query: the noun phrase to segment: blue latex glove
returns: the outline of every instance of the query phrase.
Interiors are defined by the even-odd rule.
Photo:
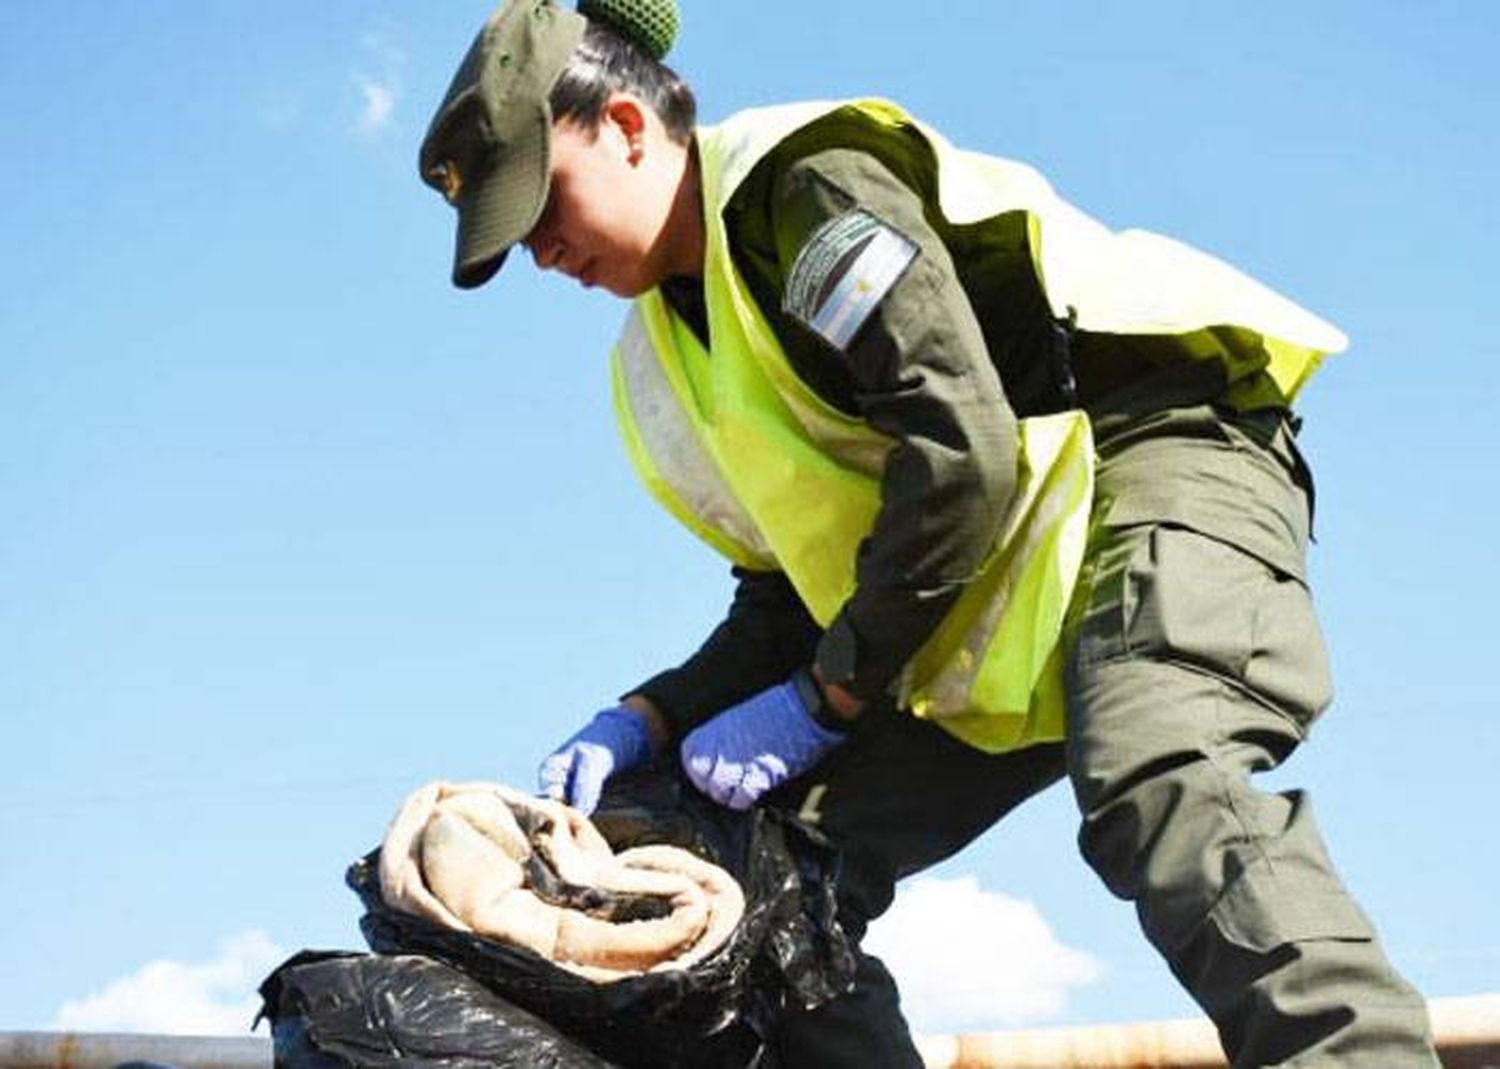
[[[844,741],[846,734],[823,727],[814,720],[791,681],[766,690],[725,710],[684,737],[680,750],[683,767],[693,784],[721,805],[737,810],[747,809],[764,794],[816,764],[826,753]]]
[[[597,805],[605,782],[611,774],[648,763],[651,756],[651,740],[647,726],[641,717],[623,705],[598,712],[592,720],[541,763],[538,772],[539,787],[544,795],[570,804],[585,814],[591,813]]]

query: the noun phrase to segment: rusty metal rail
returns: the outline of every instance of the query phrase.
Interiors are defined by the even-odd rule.
[[[1113,1025],[923,1037],[918,1042],[927,1069],[1224,1069],[1226,1064],[1214,1028],[1203,1018]],[[1430,1000],[1429,1007],[1441,1061],[1445,1069],[1500,1069],[1500,994]]]
[[[1100,1026],[924,1037],[917,1041],[928,1069],[1221,1069],[1225,1064],[1215,1034],[1206,1020],[1181,1020]],[[181,1069],[272,1069],[271,1041],[260,1037],[212,1037],[62,1032],[0,1032],[0,1069],[111,1069],[129,1062],[153,1062]],[[1500,994],[1432,1000],[1429,1005],[1444,1069],[1500,1069]]]
[[[158,1063],[180,1069],[272,1069],[272,1046],[268,1038],[254,1036],[225,1037],[66,1032],[0,1032],[0,1069],[109,1069],[130,1062]]]

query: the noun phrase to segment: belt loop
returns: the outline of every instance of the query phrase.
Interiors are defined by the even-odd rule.
[[[1079,408],[1077,385],[1072,363],[1071,346],[1077,320],[1077,310],[1073,305],[1067,305],[1067,319],[1052,318],[1050,322],[1052,338],[1051,354],[1054,384],[1060,393],[1067,409]]]

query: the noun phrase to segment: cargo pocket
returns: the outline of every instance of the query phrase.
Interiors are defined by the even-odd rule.
[[[1266,703],[1283,712],[1304,732],[1332,700],[1332,684],[1327,651],[1307,587],[1293,576],[1274,575],[1255,607],[1252,650],[1246,669],[1245,682],[1250,691]]]
[[[1320,893],[1287,893],[1257,869],[1243,874],[1226,892],[1211,913],[1212,921],[1226,940],[1258,954],[1265,954],[1285,945],[1323,940],[1366,941],[1376,938],[1374,930],[1366,915],[1344,890],[1331,888]]]
[[[1161,523],[1137,536],[1114,584],[1101,580],[1122,635],[1117,646],[1119,654],[1172,662],[1221,678],[1282,715],[1301,736],[1331,700],[1332,688],[1326,650],[1308,590],[1300,580],[1234,545],[1180,526]],[[1096,647],[1107,650],[1109,613],[1093,617]]]
[[[1125,649],[1130,655],[1177,662],[1241,683],[1254,653],[1255,608],[1258,597],[1271,579],[1270,571],[1261,561],[1227,544],[1180,526],[1158,525],[1151,528],[1145,552],[1135,554],[1127,570],[1122,598],[1125,608]]]

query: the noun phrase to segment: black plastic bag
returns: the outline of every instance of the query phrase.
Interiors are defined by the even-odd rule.
[[[611,1069],[610,1064],[533,1015],[509,1003],[461,973],[441,963],[421,957],[312,952],[301,952],[282,964],[259,988],[265,1003],[262,1014],[270,1019],[277,1069],[387,1069]]]
[[[385,954],[416,954],[443,961],[516,1006],[529,1010],[597,1053],[624,1066],[765,1067],[772,1063],[764,1041],[770,1020],[787,1004],[810,1009],[848,988],[853,974],[853,956],[835,917],[836,855],[814,832],[775,810],[756,808],[740,814],[715,805],[672,770],[656,768],[611,779],[593,822],[616,850],[653,842],[682,846],[722,867],[739,880],[747,901],[744,916],[723,948],[692,967],[598,983],[579,977],[530,952],[389,908],[380,896],[377,850],[351,866],[346,879],[367,907],[360,926],[372,950]]]

